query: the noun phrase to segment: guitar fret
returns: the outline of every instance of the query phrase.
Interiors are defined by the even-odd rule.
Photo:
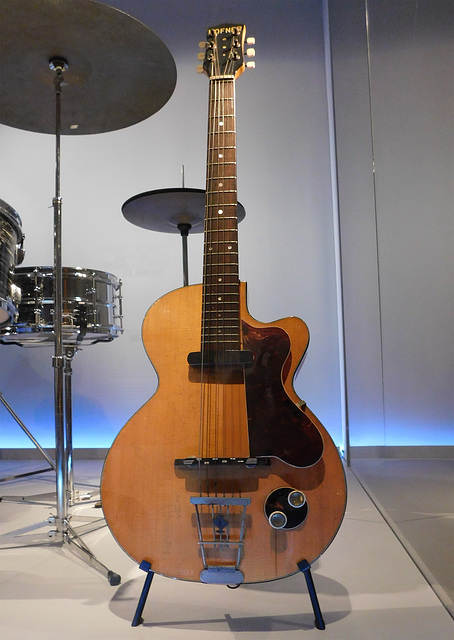
[[[210,263],[210,266],[213,267],[225,267],[227,263],[230,266],[238,266],[238,262],[225,263],[221,262],[219,263]]]
[[[224,85],[215,84],[210,86],[207,163],[205,222],[205,231],[203,307],[202,316],[204,344],[215,346],[217,351],[240,348],[240,312],[238,263],[236,165],[236,141],[233,82],[229,80],[226,89],[232,89],[228,96],[224,96]]]
[[[234,318],[226,319],[231,321],[223,322],[225,321],[219,322],[214,318],[209,320],[209,321],[205,323],[205,327],[207,331],[211,331],[216,330],[218,333],[220,329],[225,329],[231,331],[234,329],[239,331],[239,323]]]
[[[207,324],[213,324],[215,321],[216,323],[217,318],[210,318],[207,320]],[[238,322],[238,318],[232,314],[231,320],[236,322],[237,320]],[[222,314],[222,316],[221,317],[228,320],[229,318],[228,314]],[[216,313],[217,312],[209,309],[208,308],[207,313],[212,314]]]
[[[237,221],[237,216],[230,216],[226,218],[224,216],[220,217],[219,214],[215,217],[206,219],[206,233],[211,235],[220,232],[230,232],[235,235],[235,242],[237,242],[236,238],[237,230],[237,226],[232,227],[230,226],[223,226],[223,221],[230,221],[231,225],[233,223],[231,221]]]
[[[205,300],[205,304],[213,306],[215,305],[220,306],[218,300]],[[236,300],[223,300],[222,303],[224,305],[231,305],[235,304],[238,305],[238,301]],[[230,312],[234,309],[230,308],[229,310]]]
[[[207,218],[207,222],[211,222],[215,221],[217,223],[224,220],[237,220],[237,216],[225,216],[219,217],[219,213],[216,217],[209,217]],[[230,228],[225,230],[235,231],[238,230],[235,228]],[[208,205],[212,207],[216,205]]]

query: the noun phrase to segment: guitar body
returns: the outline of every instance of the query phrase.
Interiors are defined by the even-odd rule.
[[[188,354],[200,349],[202,285],[184,287],[164,295],[147,312],[143,326],[144,345],[159,377],[157,392],[129,421],[119,433],[108,454],[102,476],[102,504],[109,528],[123,550],[137,562],[148,561],[155,573],[184,580],[199,581],[203,569],[209,567],[209,576],[234,566],[242,572],[245,583],[268,581],[296,573],[298,561],[307,560],[310,564],[327,548],[338,530],[345,510],[346,492],[343,467],[335,445],[321,424],[295,393],[292,384],[294,375],[305,353],[309,339],[307,326],[297,318],[287,318],[268,324],[258,322],[249,315],[246,306],[246,286],[240,283],[240,313],[243,347],[253,353],[253,363],[244,367],[234,365],[210,370],[188,364]],[[293,528],[273,529],[264,510],[268,495],[282,487],[294,488],[304,494],[306,514],[302,522]],[[200,507],[194,504],[201,497],[221,496],[214,508],[207,499]],[[211,542],[204,546],[200,544],[201,537]],[[200,459],[210,460],[211,464],[199,464]],[[231,507],[221,506],[230,499]],[[243,458],[249,459],[249,464],[241,464]],[[238,464],[227,464],[231,458]],[[239,507],[241,500],[249,503]]]
[[[296,572],[300,561],[313,562],[327,548],[339,528],[345,510],[346,492],[342,463],[335,446],[325,429],[293,390],[293,378],[307,348],[309,337],[306,325],[297,318],[286,318],[266,325],[249,316],[246,304],[246,286],[239,281],[236,170],[235,79],[244,69],[243,52],[245,25],[220,25],[207,30],[204,70],[210,79],[204,241],[203,285],[184,287],[164,295],[149,309],[143,324],[143,343],[160,379],[156,393],[125,425],[110,448],[103,471],[101,493],[106,521],[119,544],[136,562],[149,561],[153,572],[179,579],[231,585],[275,580]]]

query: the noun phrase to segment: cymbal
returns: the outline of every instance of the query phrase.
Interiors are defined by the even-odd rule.
[[[69,67],[64,73],[62,100],[61,133],[66,135],[99,133],[116,130],[138,123],[158,111],[171,98],[176,82],[176,67],[172,56],[166,46],[147,26],[123,12],[92,0],[0,0],[0,122],[16,128],[43,133],[55,133],[55,103],[54,72],[49,67],[49,60],[58,57],[67,61]]]
[[[140,227],[155,231],[171,233],[181,233],[182,229],[178,225],[190,225],[188,229],[193,233],[203,232],[204,228],[205,198],[205,191],[200,189],[182,188],[162,189],[142,193],[128,199],[122,206],[122,212],[126,220]],[[237,212],[239,222],[245,218],[245,210],[242,204],[238,202]]]

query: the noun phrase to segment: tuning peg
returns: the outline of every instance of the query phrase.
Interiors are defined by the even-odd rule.
[[[249,61],[246,63],[246,67],[250,69],[255,69],[255,61]]]
[[[196,72],[200,74],[204,73],[203,65],[198,65],[196,69],[198,71]]]
[[[255,55],[255,49],[253,48],[248,48],[246,51],[246,55],[249,57],[254,57]]]
[[[206,41],[200,41],[198,44],[198,45],[200,49],[205,49],[206,47],[206,43],[207,45]]]
[[[249,45],[255,45],[255,37],[249,37],[246,39],[246,43]]]
[[[198,60],[199,60],[203,61],[205,57],[205,53],[203,52],[199,52],[197,56]]]

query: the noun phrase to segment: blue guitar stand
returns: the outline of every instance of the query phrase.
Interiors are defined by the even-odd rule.
[[[315,617],[315,625],[317,629],[323,630],[325,629],[325,625],[322,614],[319,604],[315,588],[310,569],[310,565],[305,559],[297,563],[298,569],[304,574]]]
[[[135,627],[140,625],[143,621],[142,615],[143,611],[149,591],[154,575],[154,573],[151,569],[151,564],[147,561],[144,560],[140,563],[139,568],[147,573],[146,577],[138,603],[134,617],[131,626]]]
[[[320,607],[310,569],[310,565],[305,559],[296,564],[299,570],[304,574],[315,617],[315,625],[317,629],[324,630],[325,625]],[[147,573],[142,590],[131,626],[135,627],[140,625],[143,621],[142,615],[154,574],[151,568],[151,564],[147,561],[143,560],[138,567]]]

